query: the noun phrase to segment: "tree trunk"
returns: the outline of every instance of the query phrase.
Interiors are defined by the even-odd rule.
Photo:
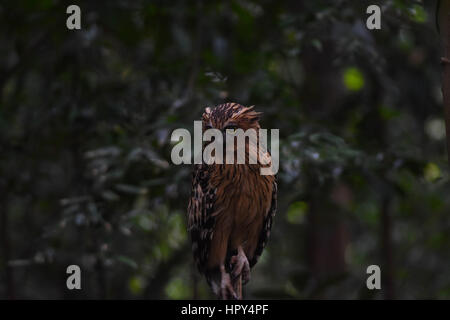
[[[15,299],[15,291],[14,286],[13,271],[12,267],[8,265],[8,261],[11,259],[10,254],[10,245],[8,219],[7,205],[4,202],[0,207],[1,229],[0,230],[2,246],[4,265],[4,273],[6,284],[6,299]]]
[[[381,246],[383,265],[382,269],[384,276],[382,276],[383,285],[384,289],[384,293],[385,299],[390,300],[395,299],[394,272],[393,248],[392,231],[392,218],[390,212],[390,200],[389,196],[385,196],[382,202],[381,215]]]
[[[440,58],[443,66],[442,81],[442,88],[444,108],[445,120],[446,125],[447,147],[448,158],[450,163],[450,0],[442,0],[438,2],[437,15],[437,20],[440,31],[441,39],[443,47],[444,57]]]

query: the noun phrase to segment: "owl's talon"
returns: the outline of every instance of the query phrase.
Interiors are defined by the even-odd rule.
[[[233,287],[230,276],[225,270],[225,269],[222,265],[221,270],[221,276],[220,291],[221,297],[224,301],[225,300],[229,299],[230,297],[235,300],[239,299]]]
[[[250,268],[248,260],[242,248],[240,246],[238,249],[238,254],[232,257],[230,261],[232,265],[234,265],[233,269],[231,275],[232,273],[233,278],[236,278],[240,276],[238,275],[242,275],[242,283],[245,284],[250,280]]]

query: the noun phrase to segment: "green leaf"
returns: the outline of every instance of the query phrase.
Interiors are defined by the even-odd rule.
[[[361,90],[364,86],[364,77],[363,75],[359,69],[355,67],[349,67],[351,68],[347,68],[344,72],[343,77],[344,84],[348,90],[353,91],[357,91]]]
[[[434,182],[435,181],[441,177],[441,172],[440,168],[434,163],[430,162],[425,166],[424,171],[424,176],[426,180],[430,182]]]
[[[302,201],[298,201],[293,203],[289,206],[289,208],[287,214],[287,221],[292,224],[299,224],[303,223],[308,207],[307,203]]]
[[[415,4],[409,10],[409,14],[411,19],[415,22],[419,23],[423,23],[427,21],[427,14],[425,10],[422,6]]]
[[[130,278],[128,285],[130,290],[132,294],[136,295],[140,295],[143,291],[145,287],[145,280],[140,276],[134,276]]]
[[[172,279],[167,286],[165,290],[165,291],[167,295],[170,299],[186,299],[190,297],[190,290],[189,288],[181,278],[177,277],[177,278]]]
[[[125,264],[134,269],[136,269],[138,268],[138,264],[135,261],[128,257],[124,256],[121,255],[116,258],[117,260]]]

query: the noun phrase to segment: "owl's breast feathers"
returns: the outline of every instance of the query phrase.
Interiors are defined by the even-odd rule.
[[[256,263],[264,248],[269,237],[272,224],[272,219],[276,212],[277,200],[277,185],[275,176],[265,175],[260,174],[260,165],[250,165],[246,164],[232,165],[228,164],[220,165],[210,165],[202,164],[194,167],[192,191],[188,209],[189,214],[188,227],[192,241],[192,249],[197,266],[201,272],[205,272],[218,266],[223,263],[228,264],[228,259],[236,250],[238,246],[242,246],[249,261],[251,267]]]

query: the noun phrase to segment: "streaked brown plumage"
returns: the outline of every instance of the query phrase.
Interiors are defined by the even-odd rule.
[[[188,228],[191,236],[193,253],[196,264],[201,273],[205,274],[207,280],[216,294],[224,299],[231,297],[240,298],[236,294],[236,282],[241,276],[244,284],[249,280],[250,268],[254,266],[262,252],[267,242],[272,224],[272,219],[276,212],[277,198],[277,190],[276,177],[271,175],[260,175],[261,164],[245,164],[215,164],[211,165],[203,164],[195,165],[193,175],[192,192],[188,208]],[[254,110],[235,103],[228,103],[217,106],[213,109],[207,108],[202,118],[204,130],[210,127],[224,131],[227,127],[259,130],[259,113]],[[248,161],[248,141],[246,147],[246,157]],[[264,156],[270,158],[268,151]]]

